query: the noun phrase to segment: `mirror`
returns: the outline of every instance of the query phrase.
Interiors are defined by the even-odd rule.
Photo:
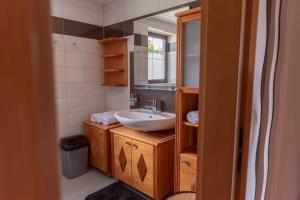
[[[175,86],[176,80],[176,27],[177,19],[175,14],[190,9],[188,7],[178,9],[145,18],[134,21],[134,33],[135,37],[134,58],[134,86]]]

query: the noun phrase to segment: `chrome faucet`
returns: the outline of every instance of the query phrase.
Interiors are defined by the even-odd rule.
[[[156,114],[159,113],[161,110],[161,101],[159,99],[155,99],[153,100],[149,100],[147,101],[152,103],[149,105],[145,105],[145,109],[151,109],[155,115]]]

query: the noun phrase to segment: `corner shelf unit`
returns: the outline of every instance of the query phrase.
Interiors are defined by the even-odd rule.
[[[187,112],[199,110],[198,103],[199,105],[199,92],[200,58],[200,30],[201,8],[196,8],[176,14],[177,18],[177,58],[176,97],[176,116],[175,155],[175,192],[188,191],[195,192],[196,188],[197,163],[198,131],[200,124],[195,124],[187,121]]]
[[[128,84],[128,57],[127,38],[119,38],[115,37],[117,38],[111,38],[100,40],[99,42],[101,45],[102,43],[104,55],[103,53],[102,57],[104,60],[104,81],[103,85],[106,86],[127,86]]]

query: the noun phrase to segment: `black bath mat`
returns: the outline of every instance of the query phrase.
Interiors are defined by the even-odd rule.
[[[149,200],[149,199],[144,197],[136,192],[133,191],[123,184],[119,182],[116,182],[92,194],[91,194],[84,199],[87,200]]]

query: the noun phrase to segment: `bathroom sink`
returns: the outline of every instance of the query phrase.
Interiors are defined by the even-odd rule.
[[[172,113],[162,112],[155,114],[151,111],[150,111],[143,109],[130,109],[132,110],[127,110],[118,112],[114,115],[120,123],[127,127],[143,131],[143,132],[156,131],[162,130],[173,129],[175,126],[175,117],[176,115]]]

